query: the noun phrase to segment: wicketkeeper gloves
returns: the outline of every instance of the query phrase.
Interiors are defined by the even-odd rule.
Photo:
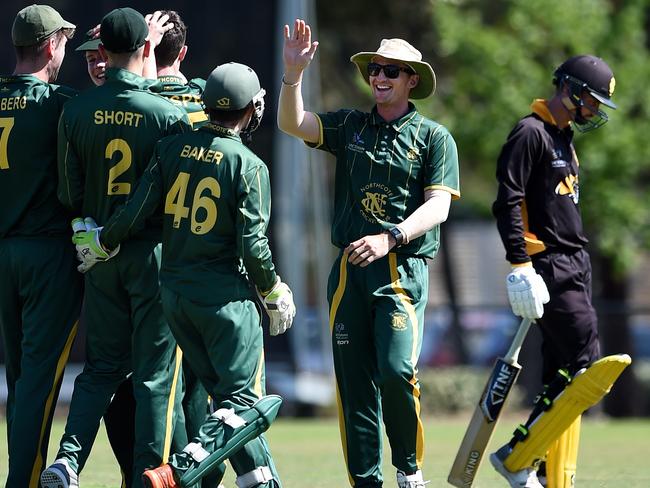
[[[533,320],[542,317],[544,310],[543,305],[549,302],[550,298],[547,288],[541,276],[535,270],[532,266],[515,267],[506,279],[506,283],[510,305],[514,314],[521,317]]]
[[[296,308],[293,299],[292,293],[288,285],[282,282],[278,275],[276,283],[272,289],[268,293],[264,294],[260,293],[260,298],[270,320],[269,331],[272,336],[281,334],[291,327],[293,319],[296,313]]]
[[[77,256],[81,263],[77,268],[81,273],[85,273],[98,262],[105,261],[113,257],[119,252],[120,246],[111,251],[106,250],[100,242],[99,237],[103,227],[98,227],[92,218],[88,217],[83,220],[79,218],[74,219],[71,224],[74,232],[72,239],[77,251]]]

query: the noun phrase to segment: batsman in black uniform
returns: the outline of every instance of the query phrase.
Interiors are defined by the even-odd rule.
[[[520,120],[509,135],[498,159],[497,169],[498,193],[493,210],[512,270],[506,280],[510,302],[514,313],[522,317],[536,320],[542,333],[543,381],[549,387],[572,377],[581,369],[589,367],[600,355],[596,315],[591,303],[591,267],[579,207],[579,164],[573,144],[573,126],[582,132],[601,127],[608,119],[601,106],[615,109],[616,105],[610,100],[616,83],[611,69],[602,59],[588,54],[570,58],[557,68],[552,79],[557,91],[550,100],[535,99],[531,107],[532,113]],[[580,414],[565,432],[558,432],[559,443],[548,451],[548,464],[565,465],[571,473],[566,484],[562,476],[552,477],[549,472],[548,486],[560,487],[569,486],[575,471],[580,423]],[[519,435],[490,457],[493,464],[512,486],[538,487],[547,482],[540,471],[539,479],[533,465],[513,472],[508,457],[516,443],[527,435],[530,422],[518,429]],[[534,410],[531,421],[540,413]],[[540,398],[550,397],[545,392]]]

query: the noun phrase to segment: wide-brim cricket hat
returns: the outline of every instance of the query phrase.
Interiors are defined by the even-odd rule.
[[[373,52],[360,52],[350,57],[350,59],[357,67],[362,76],[369,85],[369,77],[367,71],[367,67],[374,56],[381,56],[385,58],[401,62],[412,68],[415,73],[419,75],[419,80],[418,85],[411,90],[409,98],[416,99],[423,99],[429,97],[435,92],[436,84],[436,79],[434,71],[432,67],[429,63],[422,61],[422,55],[419,51],[406,41],[398,38],[391,39],[382,39],[379,48]]]

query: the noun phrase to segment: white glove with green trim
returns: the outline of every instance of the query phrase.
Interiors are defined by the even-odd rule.
[[[292,322],[296,313],[296,308],[293,299],[293,295],[288,285],[282,282],[278,275],[276,283],[270,291],[263,295],[260,292],[260,297],[270,320],[269,331],[270,329],[270,335],[275,336],[283,333],[292,326]]]
[[[83,225],[85,230],[81,230],[81,219],[74,219],[72,223],[73,230],[75,230],[72,239],[77,251],[77,256],[82,262],[77,268],[80,272],[85,273],[98,262],[105,261],[115,256],[119,251],[120,246],[109,252],[101,244],[99,238],[103,227],[98,227],[92,218],[88,217],[83,220]]]

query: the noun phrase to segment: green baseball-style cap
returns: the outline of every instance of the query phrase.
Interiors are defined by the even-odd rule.
[[[101,44],[109,51],[113,53],[121,53],[132,52],[144,45],[148,35],[148,26],[143,16],[137,11],[128,7],[115,9],[108,13],[102,20],[100,28],[100,32]]]
[[[77,51],[94,51],[98,50],[98,47],[101,42],[102,41],[98,38],[93,37],[92,33],[92,29],[87,31],[84,38],[84,42],[74,50]]]
[[[229,62],[221,65],[214,69],[207,79],[205,89],[202,95],[202,99],[205,106],[210,109],[229,111],[238,110],[245,108],[261,90],[259,79],[254,71],[249,67],[245,65],[233,62]]]
[[[12,26],[12,39],[14,46],[21,47],[34,45],[38,44],[56,32],[62,29],[69,29],[74,30],[76,26],[62,18],[60,14],[53,8],[47,5],[37,5],[35,4],[24,8],[18,12]]]

